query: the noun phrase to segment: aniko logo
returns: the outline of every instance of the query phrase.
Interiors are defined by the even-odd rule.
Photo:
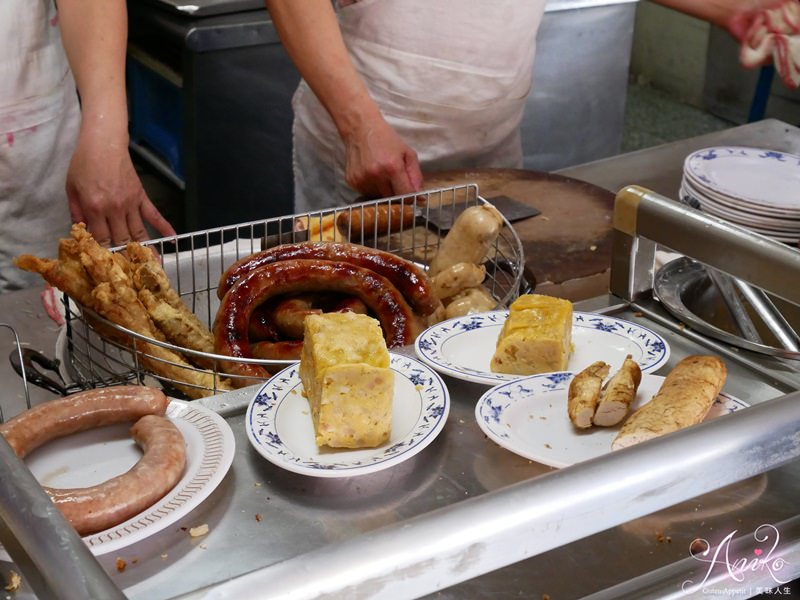
[[[683,581],[682,588],[685,592],[694,592],[704,587],[716,569],[722,569],[730,579],[738,583],[745,582],[748,573],[768,572],[776,584],[785,584],[791,580],[791,576],[783,577],[780,572],[787,564],[784,559],[774,555],[780,540],[779,530],[772,524],[762,524],[752,533],[757,545],[747,556],[737,556],[732,553],[731,543],[738,530],[731,531],[715,548],[706,540],[699,538],[693,541],[690,547],[690,555],[695,559],[709,565],[701,582],[690,580]]]

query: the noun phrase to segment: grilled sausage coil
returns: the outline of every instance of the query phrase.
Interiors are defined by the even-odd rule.
[[[372,270],[349,263],[326,260],[298,259],[267,263],[253,269],[228,290],[222,299],[214,326],[215,344],[218,353],[237,358],[253,358],[248,335],[248,326],[255,307],[278,295],[312,291],[326,291],[342,293],[358,297],[380,321],[389,347],[396,347],[411,343],[423,328],[421,321],[400,291],[386,278]],[[266,372],[261,366],[252,363],[228,361],[223,366],[229,373],[246,377],[266,378]]]
[[[424,316],[432,313],[439,307],[439,300],[436,296],[425,273],[413,263],[390,253],[354,244],[334,242],[312,242],[308,243],[285,244],[274,247],[241,259],[229,267],[221,277],[217,291],[218,296],[222,298],[235,284],[249,273],[263,266],[282,261],[299,259],[322,260],[346,263],[369,270],[389,280],[400,292],[417,313]]]

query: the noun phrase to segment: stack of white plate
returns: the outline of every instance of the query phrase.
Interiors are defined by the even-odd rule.
[[[682,201],[713,215],[779,241],[792,244],[800,243],[800,156],[763,149],[744,147],[713,147],[700,150],[689,155],[685,160],[680,194]]]

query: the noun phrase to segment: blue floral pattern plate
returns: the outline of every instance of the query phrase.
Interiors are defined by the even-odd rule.
[[[497,338],[508,315],[506,310],[469,315],[441,322],[429,328],[418,337],[415,343],[415,351],[420,359],[441,373],[464,380],[493,386],[522,376],[491,372],[490,362],[495,350]],[[628,354],[638,363],[643,372],[653,372],[668,362],[670,351],[667,341],[653,331],[635,323],[609,316],[575,311],[573,315],[572,339],[574,348],[567,365],[568,370],[577,372],[599,359],[611,364],[612,369],[618,369]]]
[[[800,156],[766,149],[743,147],[712,147],[699,150],[688,155],[684,162],[684,173],[696,186],[747,204],[753,210],[768,212],[775,215],[796,218],[800,215]]]
[[[502,447],[522,457],[553,467],[561,468],[612,452],[611,445],[621,426],[607,427],[593,427],[583,430],[573,427],[567,413],[568,388],[574,372],[557,372],[548,374],[535,375],[498,385],[485,393],[476,404],[475,414],[478,425],[489,438]],[[659,389],[665,377],[644,373],[630,412],[647,403]],[[706,416],[707,420],[745,408],[747,404],[723,393],[719,395]]]
[[[264,384],[248,406],[245,423],[248,439],[256,450],[269,461],[289,471],[316,477],[349,477],[379,471],[400,463],[414,456],[431,443],[441,431],[447,420],[450,405],[448,389],[437,373],[415,359],[390,352],[390,365],[395,375],[395,391],[393,405],[392,433],[388,442],[380,447],[365,449],[334,449],[316,447],[314,429],[308,402],[304,395],[299,373],[299,363],[293,364],[279,372]]]

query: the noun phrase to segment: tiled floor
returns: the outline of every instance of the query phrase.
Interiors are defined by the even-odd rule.
[[[728,128],[736,124],[710,114],[700,109],[682,102],[665,93],[650,86],[631,83],[628,89],[623,135],[622,152],[627,152]]]

